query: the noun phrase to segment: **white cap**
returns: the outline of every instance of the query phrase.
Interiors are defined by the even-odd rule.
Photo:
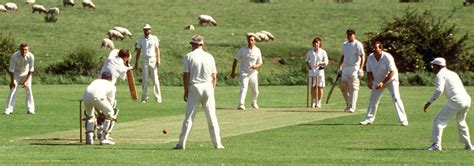
[[[198,44],[204,44],[204,38],[202,36],[198,35],[194,35],[191,40],[190,43],[191,45],[191,43]]]
[[[441,66],[446,66],[446,60],[444,58],[440,57],[436,58],[432,61],[429,63]]]
[[[143,28],[144,29],[152,29],[150,25],[149,24],[145,24]]]

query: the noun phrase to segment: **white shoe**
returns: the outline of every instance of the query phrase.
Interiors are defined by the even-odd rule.
[[[12,111],[5,111],[4,114],[7,115],[13,114],[12,113]]]
[[[256,109],[259,109],[259,105],[258,107],[257,103],[253,103],[255,104],[251,104],[252,107]]]
[[[352,113],[356,112],[355,111],[354,109],[350,108],[348,109],[346,109],[345,112]]]
[[[403,121],[402,123],[401,121],[401,126],[408,126],[409,125],[408,121]]]
[[[174,147],[173,146],[173,150],[184,150],[186,149],[182,146],[178,144]]]
[[[472,151],[473,149],[472,145],[468,144],[466,144],[464,148],[464,149],[468,151]]]
[[[104,139],[100,141],[100,144],[103,145],[115,145],[115,142],[111,141],[113,140]]]
[[[140,101],[143,103],[144,103],[148,102],[145,100]]]
[[[157,104],[158,103],[162,103],[162,101],[161,97],[160,97],[156,99]]]
[[[361,125],[368,125],[372,124],[372,122],[367,120],[365,120],[358,123]]]
[[[34,115],[35,113],[36,112],[32,112],[28,111],[27,114],[31,114]]]
[[[320,99],[317,103],[316,108],[321,108],[321,101]]]
[[[217,145],[216,149],[222,149],[226,148],[222,145],[218,146]]]
[[[245,106],[243,105],[239,105],[237,109],[238,110],[245,110]]]
[[[435,143],[434,142],[431,146],[426,149],[426,150],[433,151],[442,151],[442,149],[441,145],[439,145]]]
[[[313,102],[311,105],[311,108],[315,108],[316,107],[316,103]]]

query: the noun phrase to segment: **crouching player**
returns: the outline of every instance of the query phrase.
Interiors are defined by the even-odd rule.
[[[116,120],[116,113],[114,109],[116,101],[115,100],[116,87],[112,82],[112,74],[109,72],[103,72],[101,75],[101,79],[97,79],[92,82],[85,91],[82,99],[86,110],[86,126],[85,124],[86,132],[86,144],[93,144],[95,124],[96,119],[95,114],[96,108],[101,111],[105,116],[105,120],[102,125],[103,131],[99,133],[100,137],[100,144],[108,144],[112,145],[115,144],[111,139],[107,139],[107,135],[112,131],[114,124]]]

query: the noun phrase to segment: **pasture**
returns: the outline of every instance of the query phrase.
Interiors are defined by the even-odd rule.
[[[181,87],[163,87],[163,104],[150,102],[145,104],[131,101],[126,86],[119,86],[118,98],[120,111],[119,120],[113,134],[117,144],[112,146],[90,145],[79,144],[78,101],[86,85],[35,85],[34,90],[37,107],[37,114],[29,115],[24,112],[24,95],[19,94],[15,112],[9,116],[1,116],[0,161],[3,165],[88,165],[92,164],[147,165],[165,164],[170,165],[226,165],[230,164],[261,165],[313,165],[317,164],[344,165],[350,164],[361,165],[373,164],[394,165],[404,164],[417,165],[464,165],[472,163],[474,154],[463,149],[463,145],[458,142],[455,123],[452,119],[443,136],[443,152],[434,152],[423,150],[430,142],[432,120],[445,101],[443,97],[433,105],[428,113],[422,113],[422,107],[431,94],[434,87],[401,87],[401,93],[410,123],[407,127],[400,126],[396,119],[394,108],[386,91],[382,98],[375,123],[368,126],[357,125],[364,117],[369,97],[367,88],[362,88],[359,95],[358,111],[353,114],[343,112],[343,102],[339,91],[335,91],[334,95],[329,104],[323,104],[323,108],[315,110],[305,108],[305,86],[261,86],[260,110],[249,109],[241,112],[235,110],[238,97],[238,87],[229,86],[217,87],[216,92],[217,97],[218,117],[222,130],[224,150],[215,150],[210,141],[204,116],[201,109],[197,117],[185,151],[170,150],[176,144],[184,112]],[[0,103],[4,102],[8,87],[2,85],[1,90]],[[472,126],[472,110],[468,116],[468,123]],[[170,132],[164,136],[161,132],[165,127]],[[469,94],[474,94],[474,87],[468,87]]]

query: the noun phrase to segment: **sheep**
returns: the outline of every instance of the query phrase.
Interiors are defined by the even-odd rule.
[[[1,4],[0,5],[0,12],[7,12],[7,10],[5,6]]]
[[[128,37],[131,38],[132,38],[132,34],[127,28],[121,27],[114,27],[113,29],[120,32],[124,37],[130,36]]]
[[[208,15],[199,15],[198,20],[199,20],[199,24],[202,25],[206,24],[207,26],[212,25],[217,26],[217,22],[213,19],[214,18]]]
[[[67,7],[68,6],[72,6],[72,8],[75,4],[74,0],[63,0],[63,6]]]
[[[191,31],[195,30],[195,27],[191,24],[192,25],[188,25],[183,28],[186,30],[193,30]]]
[[[57,16],[59,13],[59,8],[55,7],[51,8],[49,8],[46,13],[46,15]]]
[[[32,13],[38,12],[39,13],[46,13],[47,12],[44,6],[35,4],[35,5],[32,6]]]
[[[9,10],[14,10],[14,11],[18,10],[18,8],[16,4],[11,2],[9,2],[5,4],[6,9]]]
[[[83,0],[82,2],[83,8],[89,7],[87,8],[91,9],[89,8],[96,9],[96,7],[94,3],[92,1],[88,0]]]
[[[113,40],[111,39],[115,38],[116,40],[120,38],[122,41],[124,38],[124,37],[119,31],[115,30],[109,30],[107,34],[109,39]]]
[[[35,0],[26,0],[25,2],[28,4],[34,4],[35,2]]]
[[[105,48],[114,49],[114,45],[113,41],[108,38],[104,38],[102,41],[101,46],[101,48]]]
[[[275,38],[274,37],[270,32],[266,31],[262,31],[260,32],[266,34],[269,39],[273,41]]]
[[[253,36],[254,37],[256,41],[260,41],[261,40],[258,35],[252,32],[249,32],[245,35],[248,37],[249,36]]]
[[[269,39],[269,37],[265,34],[261,32],[256,32],[255,34],[257,35],[260,40],[256,40],[259,41],[268,41]]]

